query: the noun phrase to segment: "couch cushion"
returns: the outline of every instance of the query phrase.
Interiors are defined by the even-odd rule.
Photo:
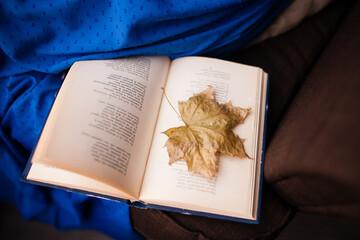
[[[265,178],[277,191],[280,195],[300,211],[306,212],[328,214],[360,218],[360,164],[358,151],[360,146],[360,105],[360,60],[359,56],[360,32],[358,25],[360,21],[360,2],[356,2],[350,13],[344,21],[313,69],[297,95],[270,144],[266,155],[265,172]]]
[[[277,126],[299,88],[303,83],[315,63],[328,43],[341,22],[344,18],[352,5],[352,1],[337,1],[312,17],[307,19],[298,26],[287,33],[235,53],[228,59],[230,60],[261,67],[270,75],[269,98],[269,107],[267,123],[267,143],[269,143],[272,135],[275,131]]]
[[[261,208],[260,224],[248,224],[196,216],[185,215],[180,213],[161,211],[160,210],[131,208],[132,223],[135,230],[139,232],[149,239],[235,239],[271,239],[276,236],[293,216],[293,211],[265,184],[263,191],[262,210]]]

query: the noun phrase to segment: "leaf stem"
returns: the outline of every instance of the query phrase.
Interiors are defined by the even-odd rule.
[[[166,92],[165,91],[164,87],[161,87],[162,90],[167,101],[170,105],[172,108],[184,123],[187,127],[188,125],[181,116],[176,110],[172,104],[171,103],[168,97],[167,96]]]

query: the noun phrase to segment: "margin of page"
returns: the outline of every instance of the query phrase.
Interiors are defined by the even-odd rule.
[[[259,218],[257,219],[251,219],[239,217],[234,217],[218,214],[190,210],[186,209],[171,207],[161,205],[153,204],[147,204],[147,208],[174,212],[181,213],[187,215],[193,215],[205,217],[227,220],[251,224],[259,224]]]
[[[263,119],[264,117],[263,128],[263,135],[262,150],[260,172],[259,181],[258,201],[257,213],[256,214],[257,223],[259,223],[260,219],[261,208],[262,198],[262,192],[264,177],[263,178],[264,171],[266,143],[267,120],[268,114],[268,108],[269,88],[269,82],[270,78],[268,74],[264,72],[263,73],[263,82],[266,83],[266,87],[265,104],[264,108],[265,108],[264,114]]]
[[[23,174],[20,180],[24,182],[44,187],[49,187],[57,189],[64,190],[69,192],[73,192],[83,194],[88,196],[95,197],[103,199],[107,199],[119,202],[129,203],[132,201],[127,199],[103,194],[80,189],[78,188],[74,188],[63,186],[57,184],[53,184],[41,181],[28,179],[27,176],[30,170],[32,165],[31,161],[28,161]]]
[[[143,184],[147,167],[150,154],[152,148],[154,136],[155,136],[156,126],[159,118],[160,112],[161,107],[163,103],[163,99],[165,94],[165,89],[167,82],[169,73],[171,66],[171,60],[169,66],[167,73],[165,82],[163,87],[162,85],[163,91],[163,93],[161,97],[159,107],[157,111],[157,114],[155,123],[156,123],[153,129],[152,135],[152,139],[149,147],[146,159],[144,171],[142,175],[142,179],[141,179],[139,191],[137,194],[138,197],[140,197]]]

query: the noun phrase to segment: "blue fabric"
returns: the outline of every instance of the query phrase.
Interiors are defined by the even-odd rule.
[[[225,1],[185,0],[152,1],[144,0],[109,1],[79,0],[71,1],[65,0],[49,1],[20,1],[4,0],[0,5],[0,43],[3,66],[1,74],[8,75],[33,70],[50,73],[56,73],[69,67],[75,60],[113,58],[131,55],[139,55],[160,54],[175,57],[188,55],[217,54],[242,46],[250,41],[268,25],[271,21],[291,0],[229,0]]]
[[[142,238],[132,229],[129,217],[129,208],[125,204],[85,196],[60,190],[36,186],[19,181],[21,175],[29,155],[35,144],[56,93],[61,84],[63,72],[76,60],[114,58],[131,55],[168,55],[173,58],[189,55],[221,56],[246,44],[259,34],[270,22],[281,11],[289,4],[290,0],[247,0],[243,1],[233,0],[222,1],[184,0],[153,1],[147,0],[107,1],[82,0],[72,1],[63,0],[49,1],[18,1],[5,0],[0,2],[0,161],[0,200],[12,202],[16,204],[25,219],[33,219],[47,222],[60,229],[92,229],[97,230],[117,239]]]

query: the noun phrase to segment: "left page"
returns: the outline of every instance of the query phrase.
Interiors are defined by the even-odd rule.
[[[136,198],[139,192],[162,95],[161,87],[165,85],[168,70],[170,62],[167,56],[155,56],[151,57],[135,57],[112,60],[77,61],[71,68],[59,92],[46,123],[31,161],[32,165],[26,179],[88,191],[94,191],[101,194],[118,196],[122,192],[126,192],[125,197],[128,195]]]

